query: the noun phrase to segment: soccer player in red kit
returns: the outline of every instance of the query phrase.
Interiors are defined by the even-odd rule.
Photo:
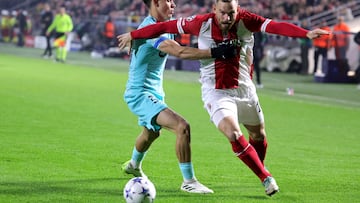
[[[267,144],[264,121],[264,117],[252,78],[253,60],[253,47],[254,41],[253,32],[263,32],[282,35],[292,37],[308,38],[313,39],[329,32],[318,29],[309,31],[289,23],[283,22],[277,22],[260,16],[243,9],[238,6],[238,0],[216,0],[212,13],[184,18],[180,18],[176,20],[154,24],[138,30],[118,36],[119,48],[122,49],[133,39],[148,38],[152,38],[164,33],[186,33],[198,36],[198,45],[199,49],[206,49],[229,43],[237,46],[237,56],[227,59],[207,59],[201,60],[200,76],[202,94],[202,98],[204,105],[210,116],[211,120],[216,126],[228,139],[235,155],[245,163],[257,176],[263,184],[265,188],[265,193],[270,196],[279,191],[279,187],[269,171],[264,166]],[[247,130],[249,135],[249,141],[247,141],[240,129],[240,124],[243,124]]]

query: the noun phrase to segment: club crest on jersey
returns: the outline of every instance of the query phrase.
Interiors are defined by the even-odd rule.
[[[187,23],[185,22],[189,22],[195,19],[196,15],[194,15],[189,17],[183,18],[181,18],[180,21],[182,26],[183,26]]]
[[[195,19],[196,15],[195,15],[188,17],[184,20],[189,21],[193,21],[191,20]]]

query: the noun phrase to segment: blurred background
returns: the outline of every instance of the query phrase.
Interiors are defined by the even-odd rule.
[[[302,57],[302,48],[303,41],[297,39],[264,34],[260,42],[261,46],[260,66],[261,70],[303,74],[307,75],[313,74],[316,82],[346,82],[356,83],[358,78],[360,55],[360,47],[354,39],[356,35],[360,30],[360,0],[246,0],[239,0],[240,6],[262,16],[276,20],[290,22],[308,29],[318,28],[325,24],[332,29],[338,22],[340,16],[351,30],[345,33],[351,41],[347,48],[345,64],[336,62],[335,49],[336,43],[328,47],[328,60],[319,60],[318,68],[314,73],[314,54],[315,48],[313,42],[308,42],[307,62]],[[74,23],[74,28],[68,42],[68,49],[72,52],[88,52],[90,57],[102,59],[108,57],[113,57],[128,60],[127,50],[121,51],[117,49],[116,36],[135,29],[147,14],[147,10],[142,0],[30,0],[0,0],[1,22],[0,46],[6,44],[42,49],[46,47],[46,41],[42,33],[43,26],[41,20],[45,4],[49,4],[54,16],[60,6],[65,6]],[[184,0],[175,2],[177,5],[175,17],[184,17],[211,12],[213,0]],[[174,57],[170,57],[166,67],[170,69],[192,71],[198,71],[199,66],[197,61],[180,60]],[[196,47],[196,37],[188,35],[177,35],[176,40],[182,45]],[[110,40],[105,37],[106,24],[109,20],[115,26],[114,35]],[[25,30],[24,44],[19,45],[17,37],[20,27]],[[334,32],[334,36],[344,33]]]

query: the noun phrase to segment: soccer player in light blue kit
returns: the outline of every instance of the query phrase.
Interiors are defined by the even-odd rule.
[[[133,40],[131,48],[131,58],[128,81],[126,87],[124,98],[129,108],[134,114],[138,116],[138,124],[144,128],[136,140],[131,159],[122,165],[122,169],[125,173],[137,176],[145,176],[141,169],[141,163],[146,153],[153,141],[159,137],[161,128],[168,129],[176,135],[176,153],[183,178],[183,182],[181,186],[181,190],[192,193],[213,193],[213,191],[202,184],[195,177],[193,165],[191,161],[190,132],[190,127],[186,120],[174,111],[168,107],[164,101],[163,80],[163,73],[168,54],[172,55],[185,59],[222,58],[233,57],[235,53],[235,48],[227,47],[217,47],[205,50],[201,50],[196,48],[181,46],[174,40],[173,34],[164,34],[157,38],[142,40]],[[169,20],[174,13],[175,4],[173,0],[143,0],[146,5],[149,9],[150,15],[144,19],[139,28],[152,24]]]

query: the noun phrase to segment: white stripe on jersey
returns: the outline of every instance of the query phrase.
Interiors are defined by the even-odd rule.
[[[261,32],[265,32],[266,30],[267,25],[271,22],[271,19],[266,19],[262,25],[261,28]]]
[[[181,22],[185,19],[182,18],[179,18],[177,21],[177,28],[179,32],[179,34],[184,34],[184,31],[181,24],[183,23]]]
[[[208,49],[213,47],[214,45],[215,47],[215,41],[213,40],[212,33],[211,24],[212,26],[212,20],[211,18],[206,21],[203,22],[200,29],[200,34],[198,38],[198,48],[201,49]]]

